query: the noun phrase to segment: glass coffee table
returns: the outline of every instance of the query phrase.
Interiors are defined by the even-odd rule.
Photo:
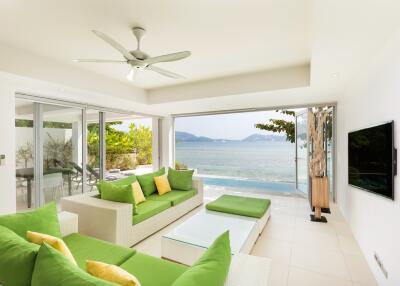
[[[206,210],[204,210],[188,219],[168,233],[162,236],[161,243],[162,257],[166,259],[174,261],[188,265],[192,265],[211,245],[216,238],[229,229],[230,234],[231,250],[233,256],[240,253],[249,254],[260,233],[256,218],[247,217]]]

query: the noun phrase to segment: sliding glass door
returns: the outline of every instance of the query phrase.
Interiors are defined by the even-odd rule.
[[[74,107],[39,103],[17,98],[15,108],[16,119],[15,123],[16,131],[16,194],[17,210],[21,211],[39,206],[52,201],[59,202],[62,197],[84,192],[84,181],[83,160],[84,156],[82,127],[84,109]]]
[[[296,165],[296,189],[303,193],[308,194],[309,183],[308,168],[308,135],[307,128],[308,130],[307,121],[307,109],[306,109],[296,114],[296,159],[295,157]]]
[[[96,186],[100,179],[115,180],[139,172],[147,172],[152,170],[152,118],[126,113],[110,112],[78,104],[48,100],[23,95],[16,98],[15,112],[16,116],[15,124],[16,130],[16,192],[17,210],[21,211],[39,206],[52,201],[59,202],[62,197],[78,194],[88,191],[97,191]]]
[[[41,173],[42,179],[42,187],[41,187],[43,202],[46,203],[52,201],[59,202],[60,198],[83,192],[83,141],[82,122],[83,110],[79,108],[54,105],[42,104],[42,116],[43,128],[40,130],[41,134],[41,142],[43,158],[43,169]]]

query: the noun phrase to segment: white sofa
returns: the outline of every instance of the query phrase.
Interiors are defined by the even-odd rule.
[[[170,207],[162,212],[134,225],[132,223],[132,205],[130,204],[108,201],[99,199],[97,192],[83,194],[67,197],[61,199],[61,210],[73,213],[78,214],[79,218],[79,233],[94,237],[124,246],[130,246],[134,245],[176,220],[203,203],[203,183],[199,178],[193,178],[193,188],[197,189],[197,194],[191,198],[175,206]]]

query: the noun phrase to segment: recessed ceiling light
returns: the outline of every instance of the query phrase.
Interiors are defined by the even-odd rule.
[[[334,77],[338,77],[338,73],[333,73],[332,76]]]

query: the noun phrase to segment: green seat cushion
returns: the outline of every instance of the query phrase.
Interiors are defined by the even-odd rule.
[[[63,239],[66,244],[70,250],[79,266],[83,269],[86,269],[85,262],[86,264],[86,260],[93,260],[115,265],[120,265],[137,252],[133,249],[124,247],[104,241],[76,233],[64,237]]]
[[[34,270],[33,272],[31,286],[108,286],[116,286],[116,284],[105,281],[92,276],[81,269],[72,263],[61,253],[45,243],[40,248],[37,257]]]
[[[57,209],[55,201],[44,206],[28,212],[12,214],[0,216],[0,225],[4,226],[10,229],[20,236],[26,239],[26,235],[27,231],[32,231],[42,233],[61,238],[60,227],[57,214]]]
[[[156,186],[154,181],[154,177],[161,176],[165,174],[165,169],[164,167],[162,168],[156,172],[151,173],[137,176],[137,179],[142,189],[144,194],[146,197],[152,194],[157,191]]]
[[[223,195],[214,201],[207,204],[206,207],[209,210],[227,213],[232,214],[257,218],[261,218],[265,214],[269,207],[272,202],[268,199],[263,199],[257,198],[236,196],[230,195]]]
[[[127,203],[132,204],[132,208],[133,214],[136,214],[136,206],[132,189],[132,185],[120,185],[108,182],[102,180],[99,184],[101,190],[100,194],[100,198],[104,200],[107,200],[116,202]]]
[[[197,194],[197,190],[196,189],[192,189],[188,191],[183,191],[173,190],[162,195],[158,195],[157,193],[151,195],[147,198],[148,200],[161,201],[166,201],[170,202],[172,206],[178,205],[179,204],[189,199]]]
[[[188,268],[186,266],[157,258],[140,253],[136,253],[136,254],[120,266],[122,268],[132,274],[138,279],[142,286],[171,286],[174,281]],[[211,286],[211,284],[207,284],[207,285]],[[192,286],[188,284],[187,286]]]
[[[213,243],[199,259],[172,284],[172,286],[201,286],[206,285],[219,286],[223,286],[229,271],[231,259],[231,252],[229,236],[229,232],[227,231],[217,238]]]
[[[171,168],[169,168],[168,173],[168,180],[172,189],[179,190],[188,191],[192,189],[192,182],[194,170],[175,170]]]
[[[147,200],[144,202],[140,203],[137,207],[137,214],[133,216],[133,221],[132,219],[133,224],[137,224],[171,207],[171,203],[168,201],[161,201]]]
[[[28,242],[11,230],[3,226],[0,226],[0,285],[15,286],[30,286],[31,280],[36,258],[40,246]]]

